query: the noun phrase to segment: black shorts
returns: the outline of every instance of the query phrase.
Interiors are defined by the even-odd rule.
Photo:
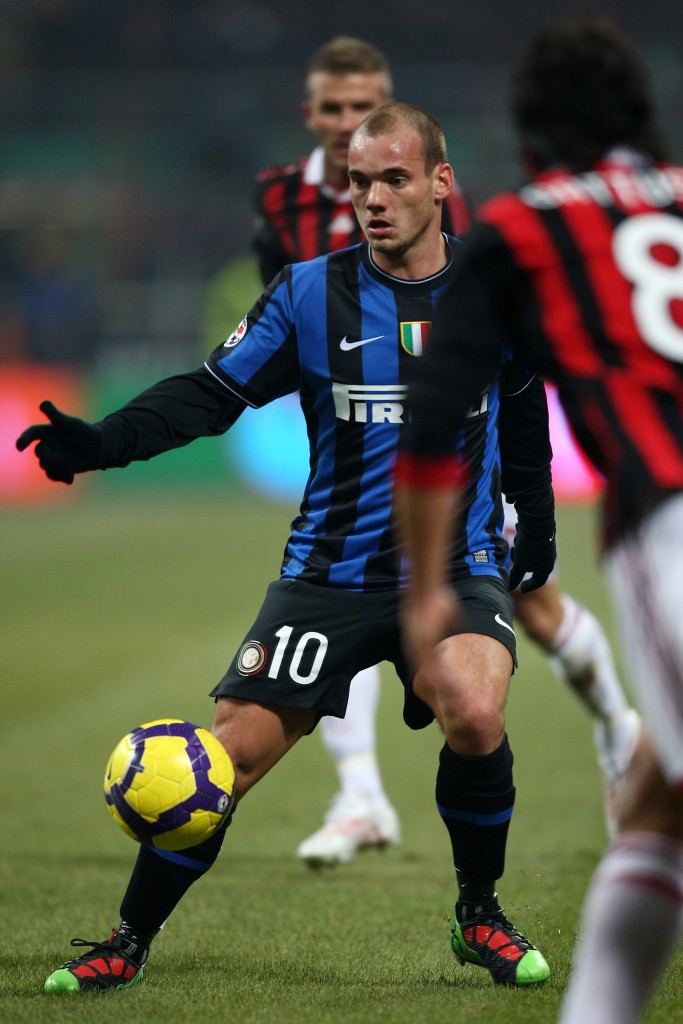
[[[362,669],[386,660],[393,664],[405,690],[404,719],[411,728],[422,728],[434,719],[431,710],[412,693],[412,672],[403,656],[398,623],[401,591],[355,592],[288,580],[279,580],[269,585],[264,603],[224,677],[211,692],[211,697],[230,696],[271,705],[319,709],[320,715],[345,716],[351,679]],[[512,599],[501,581],[491,576],[470,577],[458,583],[455,589],[461,602],[462,616],[455,633],[479,633],[497,638],[509,651],[516,666],[516,653]]]

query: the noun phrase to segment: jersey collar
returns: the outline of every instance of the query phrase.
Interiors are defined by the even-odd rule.
[[[316,147],[309,156],[303,171],[303,179],[306,184],[316,187],[327,197],[338,203],[345,203],[350,201],[350,189],[338,190],[324,183],[324,147]]]
[[[364,267],[373,278],[388,287],[394,292],[413,295],[420,291],[427,293],[446,284],[452,275],[454,247],[461,245],[459,240],[442,232],[450,256],[445,266],[435,274],[423,279],[411,280],[396,277],[380,269],[375,262],[368,242],[361,243],[361,257]]]

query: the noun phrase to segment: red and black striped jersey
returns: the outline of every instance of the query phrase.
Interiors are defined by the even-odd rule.
[[[323,183],[323,149],[318,147],[311,154],[285,166],[264,168],[256,178],[255,205],[256,222],[253,243],[263,284],[268,284],[285,265],[308,260],[359,243],[363,237],[355,215],[348,190],[336,191]],[[470,216],[466,200],[457,184],[444,205],[442,227],[447,234],[461,237],[469,228]]]
[[[426,358],[421,363],[419,381],[410,397],[414,420],[404,442],[412,454],[443,455],[439,439],[461,420],[475,393],[493,373],[502,346],[512,340],[529,365],[558,385],[559,394],[577,440],[607,481],[605,536],[608,543],[638,521],[662,495],[683,488],[683,167],[652,164],[634,153],[615,153],[586,173],[574,174],[562,169],[547,171],[516,192],[498,195],[482,206],[460,259],[457,273],[435,319]]]

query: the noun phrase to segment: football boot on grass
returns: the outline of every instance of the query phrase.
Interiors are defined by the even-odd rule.
[[[460,923],[454,911],[454,919],[451,931],[451,943],[454,954],[461,964],[469,963],[487,968],[496,984],[511,986],[528,986],[542,983],[550,976],[550,970],[544,958],[534,945],[509,922],[501,909],[486,908],[482,914]]]
[[[70,940],[73,947],[89,947],[88,951],[67,962],[49,976],[44,984],[44,992],[56,994],[70,994],[82,991],[103,991],[138,985],[143,979],[143,966],[148,954],[148,950],[130,941],[114,930],[108,940],[101,942],[93,942],[77,938]]]

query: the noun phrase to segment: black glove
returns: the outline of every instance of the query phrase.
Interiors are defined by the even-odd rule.
[[[50,422],[31,426],[20,435],[15,444],[19,451],[24,451],[33,441],[38,441],[35,450],[40,465],[49,479],[71,484],[75,474],[98,468],[101,438],[100,431],[96,425],[66,414],[57,409],[49,400],[40,404],[40,410],[46,415]]]
[[[511,552],[511,567],[509,585],[509,590],[513,592],[519,585],[521,593],[525,594],[543,586],[552,572],[556,558],[556,531],[554,518],[544,516],[535,521],[526,517],[518,519],[515,538]],[[527,572],[532,574],[529,579],[523,580]]]

